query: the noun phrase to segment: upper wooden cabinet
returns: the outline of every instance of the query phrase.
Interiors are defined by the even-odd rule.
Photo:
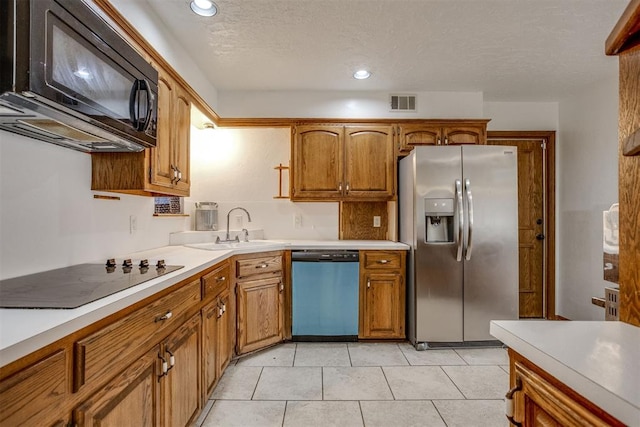
[[[185,89],[166,73],[159,71],[158,90],[158,125],[156,147],[136,153],[92,153],[92,190],[109,191],[150,196],[160,195],[189,196],[190,192],[190,115],[191,103]]]
[[[393,150],[393,130],[391,126],[377,126],[373,125],[357,126],[322,125],[295,126],[292,138],[292,180],[291,199],[295,201],[312,200],[390,200],[394,194],[395,160]]]
[[[415,123],[399,124],[394,127],[394,134],[396,135],[398,152],[401,156],[407,154],[417,145],[449,145],[472,144],[486,144],[486,128],[489,120],[448,120],[446,121],[430,121],[422,123]]]

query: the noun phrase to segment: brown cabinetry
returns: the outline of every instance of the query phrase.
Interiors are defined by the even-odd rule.
[[[518,422],[527,427],[540,426],[576,427],[589,426],[622,426],[623,424],[590,402],[570,388],[511,349],[509,350],[510,360],[511,383],[512,389],[509,393],[514,400],[514,421]]]
[[[141,195],[162,195],[189,196],[190,188],[190,101],[185,89],[167,74],[160,70],[158,84],[158,123],[156,147],[136,153],[92,153],[92,190],[110,191]]]
[[[393,149],[393,135],[391,126],[385,125],[342,126],[337,125],[310,125],[294,127],[292,141],[292,182],[291,195],[292,200],[390,200],[394,194],[395,159]]]
[[[235,286],[236,300],[237,353],[241,354],[256,350],[283,341],[284,304],[284,285],[282,268],[283,262],[283,252],[271,252],[271,253],[240,255],[235,258],[236,282]]]
[[[359,338],[389,338],[398,339],[405,338],[405,263],[406,255],[404,251],[360,251],[360,299],[359,322]]]
[[[404,155],[409,153],[415,146],[422,145],[449,145],[472,144],[486,144],[486,129],[488,120],[461,120],[459,121],[450,120],[446,121],[431,121],[423,123],[417,123],[399,124],[393,129],[397,139],[397,145],[399,154]]]
[[[229,264],[225,261],[222,265],[202,278],[204,298],[209,302],[202,309],[203,343],[203,386],[206,398],[212,391],[232,357],[235,343],[235,327],[234,302],[231,298],[230,289]]]
[[[28,425],[39,426],[66,425],[70,417],[59,409],[68,397],[70,388],[68,383],[67,354],[66,350],[59,350],[27,368],[2,381],[0,385],[0,425],[5,426]]]

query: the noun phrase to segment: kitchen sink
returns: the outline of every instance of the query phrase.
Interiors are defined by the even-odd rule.
[[[262,240],[254,240],[247,242],[223,242],[219,243],[211,242],[205,243],[187,244],[183,246],[194,248],[213,251],[220,250],[248,250],[259,249],[270,250],[283,249],[284,243],[278,241]]]

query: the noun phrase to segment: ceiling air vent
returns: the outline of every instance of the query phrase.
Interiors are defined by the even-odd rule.
[[[416,95],[395,95],[391,94],[390,97],[390,101],[391,111],[416,111]]]

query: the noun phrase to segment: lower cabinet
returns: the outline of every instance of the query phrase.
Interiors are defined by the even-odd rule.
[[[69,396],[69,385],[67,368],[68,354],[65,350],[61,349],[27,368],[5,379],[0,382],[0,426],[28,425],[39,426],[66,425],[69,420],[69,415],[62,413],[57,413],[51,408],[60,408]]]
[[[159,425],[174,426],[188,426],[194,422],[201,410],[200,373],[200,354],[201,336],[200,315],[197,314],[183,324],[162,342],[128,367],[98,391],[75,409],[74,418],[77,426],[155,426]]]
[[[204,307],[202,312],[203,332],[203,362],[205,398],[210,395],[222,374],[233,356],[234,339],[235,329],[235,318],[233,314],[233,302],[231,299],[229,290],[227,288],[211,302]]]
[[[160,381],[162,370],[161,364],[157,362],[160,356],[159,349],[154,348],[123,371],[106,385],[102,389],[79,406],[74,412],[74,418],[77,426],[132,426],[151,427],[160,425]]]
[[[512,423],[530,427],[572,427],[595,426],[623,426],[624,424],[620,422],[564,384],[517,353],[510,348],[509,352],[510,360],[511,384],[512,388],[507,395],[513,399],[513,414]]]
[[[405,263],[406,255],[404,251],[360,251],[360,285],[359,338],[402,339],[406,337],[405,328]]]
[[[236,289],[237,297],[237,345],[239,354],[250,352],[279,342],[283,340],[283,295],[284,285],[280,276],[237,283]]]

